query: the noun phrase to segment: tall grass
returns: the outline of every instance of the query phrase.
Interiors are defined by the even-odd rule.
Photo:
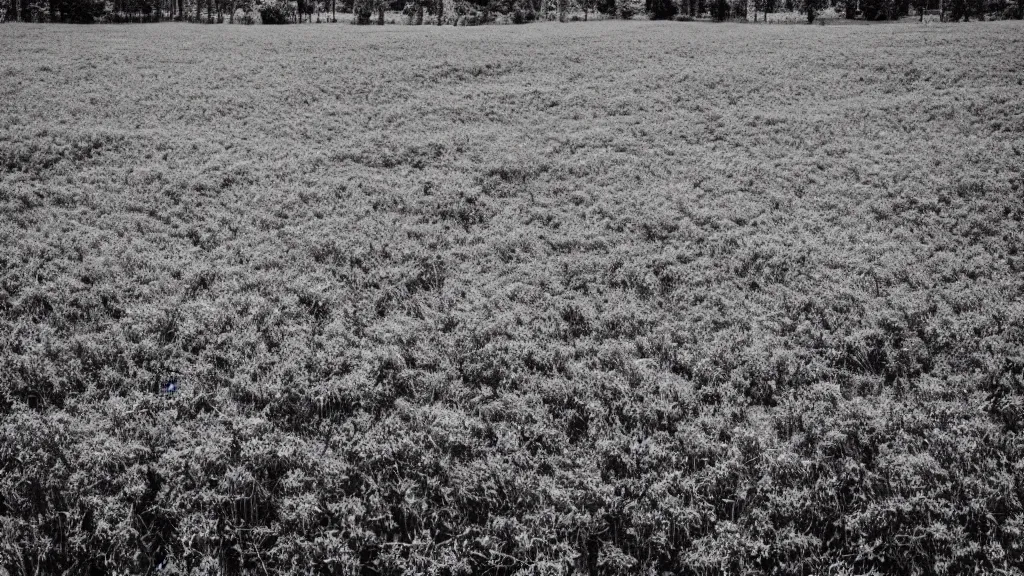
[[[10,574],[61,573],[594,573],[1018,573],[1023,563],[1024,286],[1021,184],[1024,155],[1024,29],[1012,22],[960,26],[766,27],[611,21],[509,28],[206,27],[182,25],[70,28],[6,25],[0,40],[0,475],[0,564]]]

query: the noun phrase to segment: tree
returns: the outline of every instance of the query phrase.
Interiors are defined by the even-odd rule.
[[[59,4],[59,19],[64,22],[79,23],[91,23],[97,18],[103,15],[106,9],[105,1],[100,0],[62,0]]]
[[[616,4],[616,0],[595,0],[595,3],[594,7],[596,11],[604,15],[614,15],[617,9]]]
[[[727,0],[712,0],[710,8],[711,15],[715,20],[722,21],[726,20],[730,14],[731,8]]]
[[[967,18],[968,14],[966,0],[953,0],[948,2],[947,11],[947,18],[952,21],[956,22]]]
[[[673,0],[646,0],[645,4],[645,8],[649,16],[653,20],[661,20],[670,19],[676,15],[677,9]]]
[[[290,18],[281,5],[267,5],[260,9],[261,22],[264,24],[287,24]]]
[[[376,0],[356,0],[353,4],[353,13],[355,17],[355,23],[359,25],[366,25],[370,23],[374,10],[374,5]]]

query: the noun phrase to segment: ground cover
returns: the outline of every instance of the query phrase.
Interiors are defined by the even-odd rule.
[[[0,562],[11,574],[56,573],[448,573],[959,573],[1019,569],[1024,561],[1024,252],[1024,28],[1019,22],[825,27],[611,21],[479,28],[312,26],[274,27],[6,25],[0,28],[0,471]]]

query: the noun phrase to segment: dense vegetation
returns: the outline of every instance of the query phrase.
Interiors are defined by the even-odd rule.
[[[93,23],[98,22],[125,23],[169,20],[212,23],[273,24],[312,22],[352,22],[360,24],[384,23],[473,25],[494,23],[515,24],[551,20],[562,21],[588,20],[599,13],[602,18],[630,19],[640,15],[652,19],[713,19],[719,21],[744,18],[764,22],[764,13],[805,14],[808,21],[813,22],[816,13],[825,10],[852,20],[896,20],[913,14],[923,19],[925,11],[942,21],[1024,19],[1024,0],[0,0],[0,21]]]
[[[1024,556],[1024,30],[1018,22],[951,26],[761,27],[608,22],[493,29],[155,26],[56,28],[14,24],[0,32],[0,266],[0,574],[515,574],[864,574],[1021,573]]]

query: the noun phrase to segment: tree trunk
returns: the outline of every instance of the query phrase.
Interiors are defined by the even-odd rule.
[[[378,7],[378,20],[377,24],[381,26],[385,25],[384,24],[384,17],[385,13],[383,4],[379,6]]]
[[[414,18],[414,25],[422,25],[424,17],[424,7],[422,1],[417,3],[416,11]]]
[[[335,23],[337,22],[335,9],[336,11],[336,0],[332,0],[332,6],[331,4],[332,10],[332,22]]]
[[[196,0],[196,19],[197,23],[202,21],[201,20],[201,12],[202,4],[201,0]]]

